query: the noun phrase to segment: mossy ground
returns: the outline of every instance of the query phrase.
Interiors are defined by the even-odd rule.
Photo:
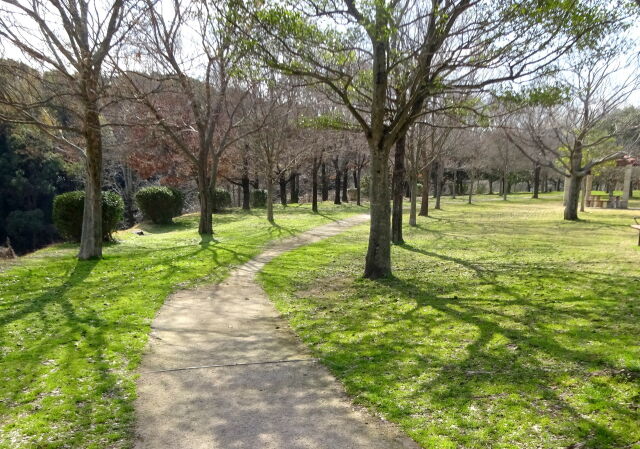
[[[334,238],[281,255],[267,266],[259,277],[273,301],[305,342],[338,377],[355,400],[396,423],[425,448],[640,448],[640,251],[637,232],[629,227],[638,211],[588,209],[577,222],[563,222],[560,195],[553,194],[534,201],[527,195],[515,195],[505,202],[494,196],[479,196],[473,205],[465,205],[465,199],[445,200],[442,211],[432,211],[431,218],[420,217],[416,228],[405,228],[405,244],[392,247],[394,277],[375,281],[361,279],[369,229],[365,224]]]
[[[215,237],[210,241],[202,241],[197,232],[197,215],[183,216],[170,226],[140,225],[146,234],[142,237],[125,230],[116,235],[118,242],[106,246],[103,260],[76,261],[77,245],[54,245],[0,268],[0,448],[51,448],[55,447],[118,448],[131,446],[135,387],[135,373],[145,346],[153,317],[171,291],[199,283],[220,281],[234,265],[241,264],[257,254],[269,241],[285,237],[363,210],[354,206],[321,205],[321,214],[312,214],[309,206],[291,206],[276,211],[277,226],[268,225],[263,211],[244,213],[239,211],[214,216]]]

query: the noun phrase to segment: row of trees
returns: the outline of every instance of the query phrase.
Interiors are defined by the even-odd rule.
[[[609,37],[625,29],[633,12],[625,1],[578,0],[567,2],[528,0],[508,1],[433,0],[428,2],[413,0],[362,2],[356,0],[255,2],[251,1],[187,1],[117,0],[107,3],[82,0],[50,1],[0,0],[0,36],[16,57],[0,64],[0,116],[6,121],[37,126],[65,151],[74,151],[84,160],[86,193],[79,258],[101,257],[101,199],[105,167],[104,148],[113,147],[113,159],[120,157],[121,185],[131,181],[127,166],[132,161],[170,167],[176,160],[195,181],[201,211],[199,233],[212,234],[212,199],[225,157],[234,158],[241,170],[225,176],[243,184],[251,181],[245,170],[250,153],[263,172],[268,196],[268,218],[273,221],[273,184],[296,183],[296,170],[302,160],[310,161],[313,184],[318,189],[318,173],[330,160],[341,183],[346,172],[336,148],[352,153],[349,159],[359,173],[369,163],[371,224],[364,276],[374,279],[391,274],[390,243],[402,241],[402,204],[406,178],[412,187],[411,223],[415,223],[418,178],[422,173],[423,195],[428,194],[432,169],[441,180],[448,148],[468,148],[469,175],[475,179],[482,170],[476,139],[502,141],[492,148],[516,148],[543,166],[569,175],[572,193],[588,169],[615,156],[607,155],[583,162],[585,141],[593,138],[593,126],[567,140],[554,120],[537,124],[532,134],[527,117],[564,111],[577,100],[558,80],[572,81],[561,69],[573,67],[570,56],[592,57],[616,53]],[[582,121],[601,123],[611,110],[594,119],[590,111]],[[614,135],[589,143],[594,148]],[[142,142],[129,152],[131,142]]]

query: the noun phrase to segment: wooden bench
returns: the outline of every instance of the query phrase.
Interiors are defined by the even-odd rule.
[[[635,225],[631,225],[631,227],[639,231],[638,247],[639,245],[640,247],[640,220],[639,222],[640,216],[636,216],[635,218],[634,216]]]

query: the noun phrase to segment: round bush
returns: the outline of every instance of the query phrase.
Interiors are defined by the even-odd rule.
[[[251,191],[251,203],[252,207],[257,208],[265,208],[267,201],[267,191],[264,189],[260,189]]]
[[[231,197],[230,193],[226,190],[221,188],[216,188],[215,191],[213,201],[213,212],[219,212],[224,209],[231,207],[232,203]]]
[[[74,241],[80,241],[82,229],[85,193],[84,191],[75,191],[59,195],[54,198],[53,209],[53,221],[56,228],[60,234],[65,240]],[[123,219],[124,203],[121,197],[116,192],[102,192],[102,228],[103,238],[106,242],[112,240],[112,234],[117,228],[118,223]]]
[[[151,186],[140,189],[136,194],[135,200],[145,219],[151,220],[155,224],[168,224],[172,223],[172,218],[181,214],[183,206],[184,200],[183,194],[178,190],[164,186]]]

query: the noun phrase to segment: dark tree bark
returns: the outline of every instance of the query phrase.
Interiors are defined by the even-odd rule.
[[[349,202],[348,195],[348,180],[349,178],[348,173],[349,175],[348,170],[345,165],[343,170],[342,191],[342,201],[345,202]]]
[[[441,160],[437,162],[436,177],[436,183],[435,190],[436,202],[435,209],[441,210],[441,199],[444,181],[444,165]]]
[[[281,172],[279,176],[279,182],[280,196],[280,200],[282,205],[285,206],[287,205],[287,191],[286,187],[287,185],[287,181],[284,175],[284,172]]]
[[[206,164],[198,164],[197,182],[198,186],[200,211],[199,222],[199,235],[212,235],[212,201],[210,197],[209,180],[207,179]]]
[[[267,205],[266,203],[267,211],[267,218],[270,223],[274,223],[273,200],[273,182],[271,176],[267,176],[266,184],[267,196]]]
[[[318,203],[317,199],[318,195],[318,171],[319,167],[318,158],[314,155],[312,165],[312,211],[316,213],[318,212]]]
[[[423,183],[422,194],[421,206],[419,214],[421,216],[425,216],[425,217],[429,215],[429,199],[431,176],[431,172],[432,164],[428,164],[423,167],[422,176]]]
[[[391,240],[394,244],[400,244],[404,243],[402,235],[403,201],[404,192],[405,162],[406,138],[403,136],[397,140],[395,147],[395,151],[393,177],[392,183],[393,195],[392,221]]]
[[[321,164],[321,172],[322,194],[322,200],[323,202],[328,200],[329,196],[329,188],[327,176],[326,171],[326,165],[324,161]]]
[[[342,175],[339,164],[339,160],[337,157],[333,159],[334,168],[336,173],[335,176],[335,191],[334,204],[341,204],[341,181]]]
[[[490,195],[494,194],[493,187],[493,183],[494,181],[490,179],[489,180],[489,193]]]
[[[290,181],[290,186],[291,196],[290,203],[294,203],[295,204],[299,202],[299,194],[298,185],[299,187],[298,180],[299,175],[297,172],[293,171],[290,176],[289,183]]]
[[[375,279],[389,276],[391,272],[390,247],[390,203],[388,182],[375,182],[379,180],[387,180],[389,175],[388,166],[388,152],[380,148],[371,152],[371,165],[372,181],[370,185],[370,209],[371,215],[368,251],[366,256],[364,276],[369,279]]]
[[[356,191],[356,204],[361,207],[361,189],[360,182],[361,172],[361,168],[358,168],[353,171],[354,184]]]
[[[533,198],[537,199],[539,198],[540,182],[540,178],[541,168],[540,164],[535,164],[534,168],[533,179]]]
[[[453,173],[453,178],[451,186],[451,196],[454,200],[456,198],[457,182],[457,168],[454,168]]]

